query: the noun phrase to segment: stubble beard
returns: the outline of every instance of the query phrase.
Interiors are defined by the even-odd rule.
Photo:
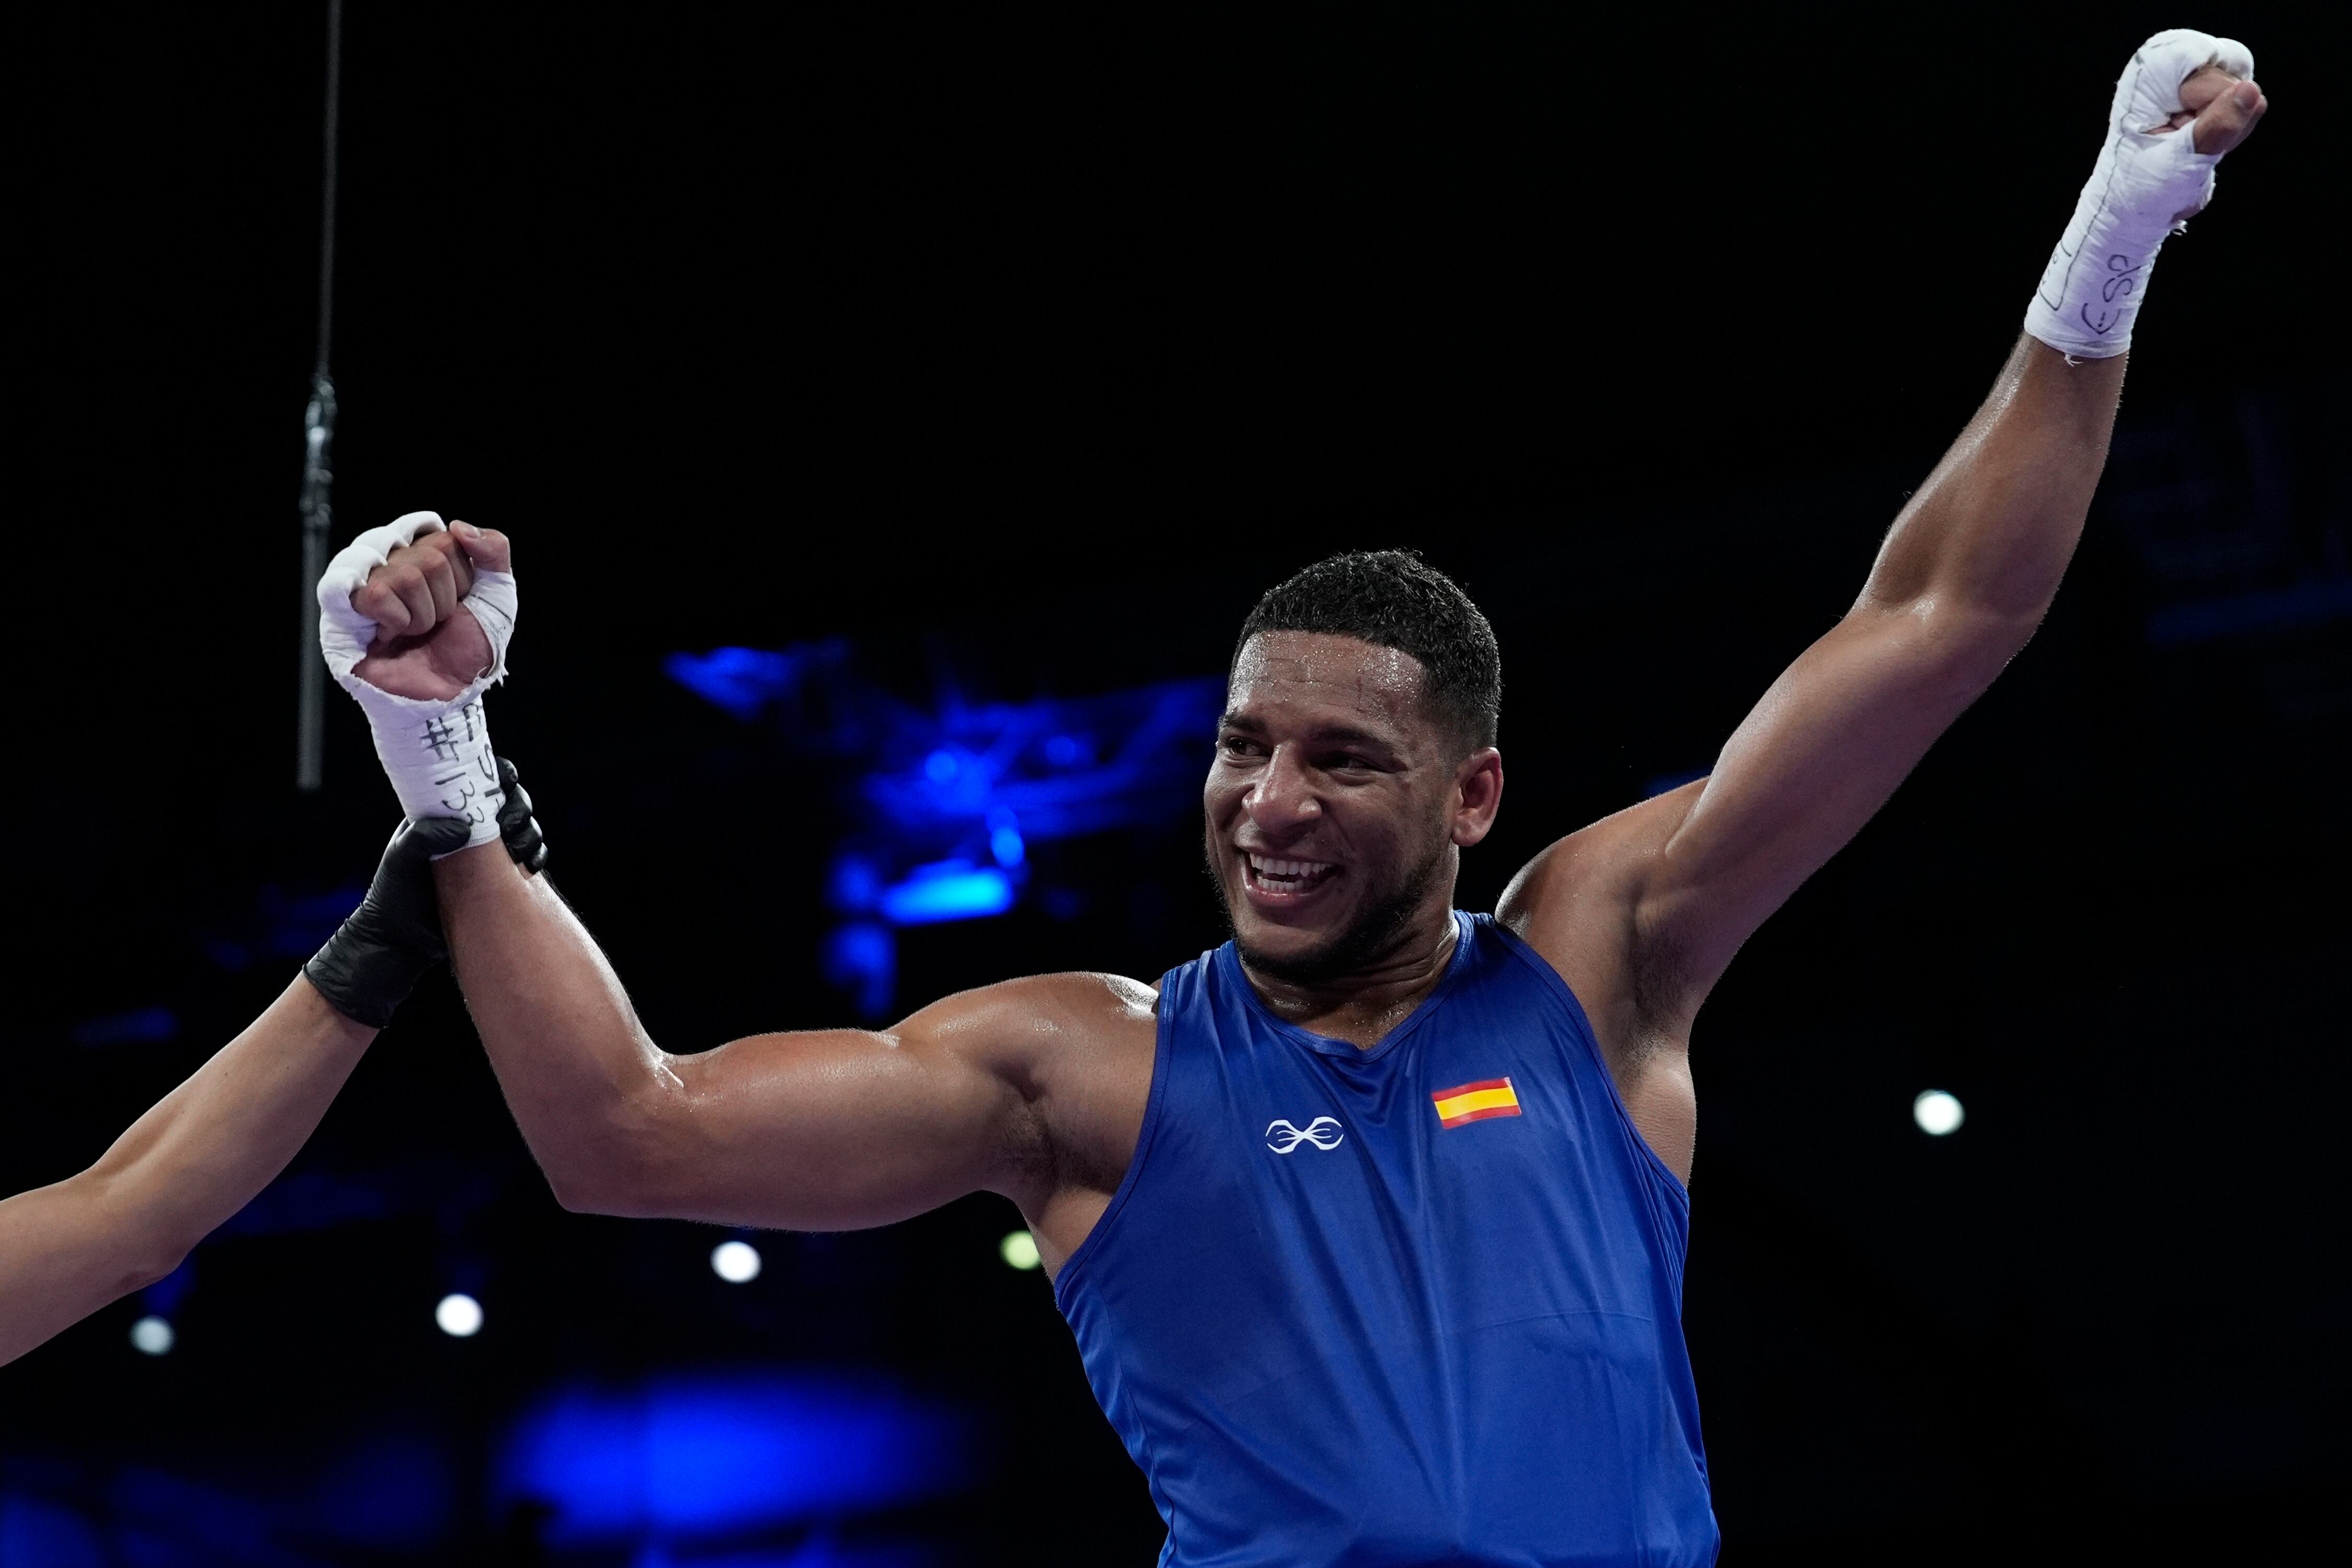
[[[1230,852],[1228,847],[1210,843],[1208,867],[1239,955],[1249,968],[1294,984],[1317,986],[1345,977],[1383,954],[1407,928],[1439,873],[1450,839],[1439,836],[1423,858],[1384,895],[1365,909],[1353,923],[1318,947],[1303,954],[1287,956],[1273,956],[1253,947],[1242,936],[1214,857]]]

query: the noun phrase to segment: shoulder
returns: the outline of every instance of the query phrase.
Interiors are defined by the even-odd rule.
[[[1606,817],[1550,844],[1526,863],[1507,886],[1496,908],[1496,920],[1547,957],[1561,936],[1591,937],[1614,929],[1631,939],[1632,924],[1660,854],[1702,790],[1704,780],[1696,780]]]
[[[1678,1018],[1670,988],[1656,983],[1667,966],[1657,952],[1647,906],[1664,850],[1704,785],[1696,781],[1621,810],[1557,841],[1535,856],[1515,877],[1497,905],[1496,919],[1555,969],[1579,998],[1611,1064],[1620,1071],[1649,1057],[1665,1035],[1688,1021]]]
[[[1152,1081],[1158,1044],[1158,991],[1143,982],[1108,974],[1078,972],[1026,977],[951,997],[908,1020],[909,1028],[920,1022],[939,1046],[994,1078],[1016,1108],[1012,1154],[1024,1176],[1014,1190],[1033,1221],[1039,1221],[1048,1200],[1066,1192],[1093,1193],[1104,1200],[1115,1189],[1137,1143]]]
[[[1686,1058],[1690,1017],[1652,909],[1660,858],[1704,785],[1696,781],[1625,810],[1559,841],[1536,856],[1514,879],[1497,907],[1496,920],[1552,967],[1579,1000],[1630,1117],[1651,1147],[1678,1177],[1688,1179],[1695,1128],[1695,1098]]]
[[[1049,1070],[1059,1058],[1150,1043],[1156,1031],[1157,992],[1152,987],[1125,977],[1092,972],[1066,972],[1020,977],[950,996],[919,1011],[891,1032],[903,1037],[917,1036],[1003,1075],[1023,1078]]]

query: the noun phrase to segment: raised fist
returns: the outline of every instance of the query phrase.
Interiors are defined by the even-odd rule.
[[[350,595],[352,609],[377,623],[376,638],[351,673],[374,687],[395,695],[431,701],[451,699],[491,667],[495,657],[488,635],[462,601],[471,588],[475,570],[511,571],[511,547],[504,534],[460,521],[398,548]]]
[[[2179,93],[2183,109],[2170,116],[2165,124],[2147,128],[2152,134],[2163,134],[2194,124],[2194,148],[2199,154],[2218,155],[2230,152],[2245,140],[2268,108],[2266,98],[2252,80],[2242,80],[2219,65],[2206,65],[2183,80]]]

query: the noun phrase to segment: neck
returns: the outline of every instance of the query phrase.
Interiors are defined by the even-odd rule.
[[[1448,898],[1423,909],[1383,950],[1345,975],[1305,982],[1269,974],[1242,959],[1246,978],[1268,1008],[1286,1021],[1367,1050],[1377,1044],[1424,999],[1444,976],[1459,939]]]

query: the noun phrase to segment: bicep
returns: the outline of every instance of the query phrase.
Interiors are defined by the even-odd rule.
[[[628,1212],[792,1228],[838,1229],[891,1223],[975,1190],[1018,1182],[1028,1102],[1004,1059],[1004,1007],[982,991],[938,1004],[884,1031],[825,1030],[754,1036],[695,1056],[667,1056],[656,1064],[654,1092],[628,1113],[648,1119],[627,1142],[645,1155],[625,1206]]]
[[[1640,946],[1667,956],[1682,988],[1702,997],[1748,936],[1874,814],[1940,734],[1999,673],[1983,667],[1986,639],[1930,605],[1857,610],[1804,652],[1779,678],[1733,734],[1708,779],[1660,842],[1638,893],[1634,938]]]

